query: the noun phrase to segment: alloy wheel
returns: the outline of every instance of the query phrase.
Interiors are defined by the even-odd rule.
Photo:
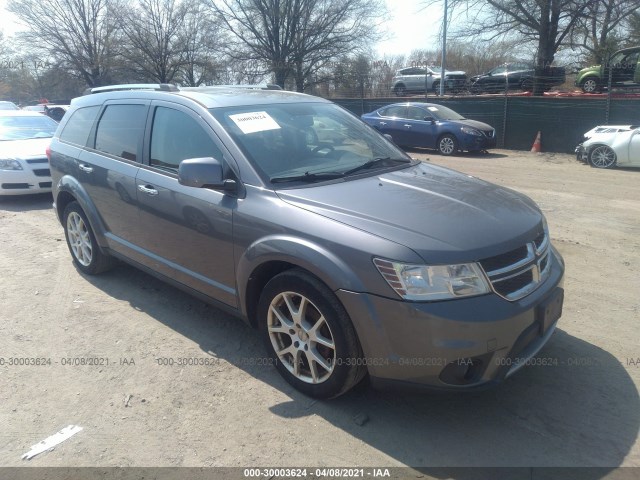
[[[68,215],[67,222],[67,229],[70,247],[77,261],[82,265],[87,267],[91,264],[93,252],[93,248],[89,231],[82,217],[76,212],[72,212]]]
[[[597,168],[609,168],[613,166],[616,162],[616,154],[610,147],[606,146],[598,146],[591,152],[590,156],[590,160],[592,165]]]
[[[334,370],[336,355],[336,348],[332,332],[323,314],[308,298],[298,293],[287,291],[279,294],[272,300],[269,307],[267,320],[269,337],[274,350],[279,360],[292,375],[306,383],[316,384],[324,382],[330,377]]]

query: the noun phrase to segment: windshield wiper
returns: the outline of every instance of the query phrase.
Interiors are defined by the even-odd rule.
[[[354,173],[374,167],[379,166],[393,166],[391,165],[384,165],[387,163],[395,164],[400,163],[410,163],[413,161],[409,159],[393,159],[389,157],[380,157],[368,161],[358,166],[344,172],[344,175],[350,175]]]
[[[289,176],[285,177],[276,177],[270,178],[270,183],[283,183],[300,181],[305,182],[314,182],[319,181],[330,180],[344,177],[345,173],[335,172],[313,173],[306,172],[302,175]]]

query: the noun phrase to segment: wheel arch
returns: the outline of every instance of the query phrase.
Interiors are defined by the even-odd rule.
[[[314,276],[328,287],[332,291],[343,289],[354,291],[363,291],[364,287],[351,268],[342,260],[322,246],[300,238],[282,235],[274,235],[255,242],[246,250],[239,260],[236,274],[241,312],[252,326],[257,326],[256,312],[259,299],[264,286],[274,277],[283,271],[295,268],[299,268]]]
[[[106,230],[103,222],[95,206],[91,200],[89,195],[79,182],[73,177],[66,175],[61,178],[56,188],[55,207],[58,218],[61,223],[64,221],[63,217],[65,209],[72,202],[76,200],[86,215],[99,247],[102,249],[108,247],[105,235],[104,234]]]

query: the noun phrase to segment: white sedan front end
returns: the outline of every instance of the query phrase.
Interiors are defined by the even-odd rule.
[[[616,166],[627,167],[640,167],[640,125],[614,125],[612,126],[598,126],[585,133],[585,141],[576,147],[577,158],[582,161],[587,162],[594,168],[612,168]]]
[[[1,112],[0,117],[0,196],[30,194],[51,192],[51,179],[46,150],[58,124],[47,117],[37,113],[19,112]]]

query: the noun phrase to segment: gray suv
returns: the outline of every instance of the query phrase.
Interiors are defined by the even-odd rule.
[[[561,257],[550,242],[546,222],[538,207],[524,195],[451,170],[413,160],[386,138],[337,105],[317,97],[282,91],[225,87],[179,89],[169,85],[102,87],[72,102],[53,139],[49,150],[55,205],[75,266],[84,274],[98,274],[113,266],[116,259],[125,261],[234,314],[260,330],[268,357],[287,381],[306,394],[320,398],[337,397],[367,377],[375,387],[406,384],[458,390],[478,388],[500,382],[526,364],[551,337],[562,311],[564,265]]]

